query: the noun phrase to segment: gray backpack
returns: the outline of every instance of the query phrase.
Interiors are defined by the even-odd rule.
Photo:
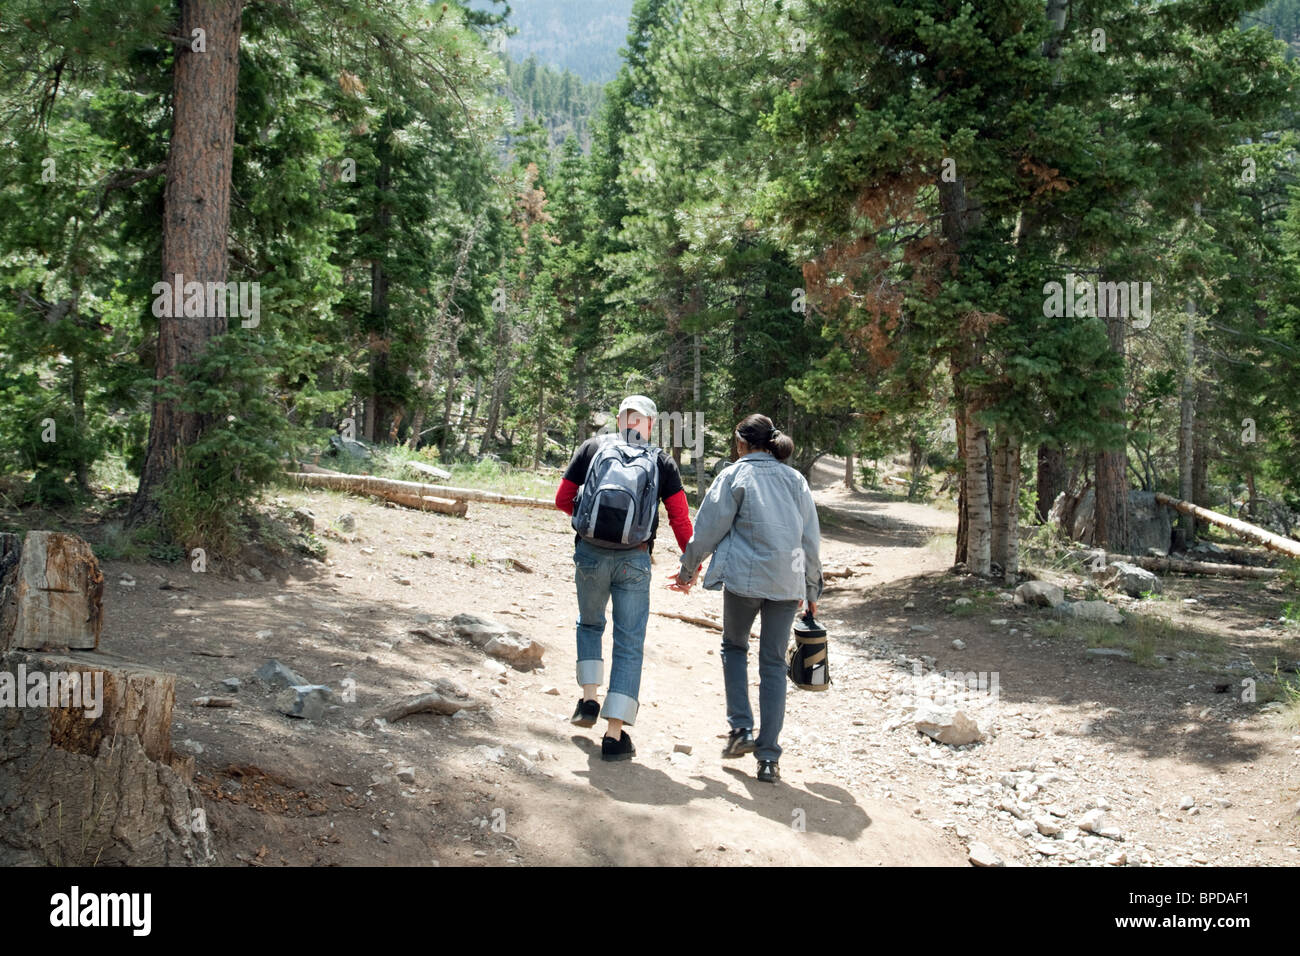
[[[629,443],[614,435],[600,444],[592,458],[572,522],[573,528],[584,538],[599,546],[616,549],[633,549],[648,541],[657,511],[658,459],[659,449],[654,445]]]

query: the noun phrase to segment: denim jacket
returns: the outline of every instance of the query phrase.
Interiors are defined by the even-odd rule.
[[[706,590],[725,589],[738,595],[776,600],[819,599],[823,585],[819,549],[819,524],[813,498],[806,480],[798,471],[764,452],[751,452],[724,470],[713,482],[695,517],[694,533],[683,554],[679,579],[689,580],[705,557],[717,551],[702,581]]]

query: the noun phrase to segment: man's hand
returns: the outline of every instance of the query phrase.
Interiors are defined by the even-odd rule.
[[[677,591],[681,593],[689,593],[692,587],[698,580],[703,565],[700,565],[690,580],[683,585],[680,581],[680,571],[670,576],[667,589]]]
[[[679,578],[679,573],[676,572],[669,576],[669,582],[666,587],[670,590],[676,591],[680,593],[688,594],[695,580],[693,579],[684,584],[680,583]]]

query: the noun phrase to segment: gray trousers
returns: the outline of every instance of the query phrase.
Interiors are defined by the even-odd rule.
[[[777,741],[783,725],[786,697],[786,655],[799,602],[795,600],[781,601],[742,596],[724,590],[723,637],[721,648],[729,725],[734,729],[753,729],[754,724],[748,691],[748,650],[750,630],[756,616],[761,613],[759,656],[760,691],[759,702],[761,725],[757,738],[755,755],[758,760],[778,760],[782,751]]]

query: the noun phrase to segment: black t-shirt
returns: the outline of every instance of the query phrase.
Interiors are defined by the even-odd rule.
[[[580,486],[584,484],[590,464],[598,447],[603,441],[614,440],[609,434],[594,436],[585,441],[576,452],[562,477]],[[662,449],[658,449],[658,496],[661,501],[665,501],[680,491],[684,490],[677,464],[671,456]],[[659,512],[656,508],[647,549],[652,552],[659,521]],[[582,537],[575,533],[575,546]]]

